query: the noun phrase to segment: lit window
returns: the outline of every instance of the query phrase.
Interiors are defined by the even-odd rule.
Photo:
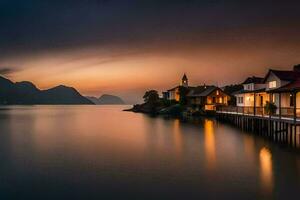
[[[223,102],[223,98],[220,97],[219,99],[219,103],[222,104]]]
[[[238,97],[238,102],[239,104],[243,104],[243,97]]]
[[[219,91],[217,89],[216,94],[217,95],[219,95]]]
[[[270,81],[269,84],[269,88],[276,88],[277,86],[276,81]]]

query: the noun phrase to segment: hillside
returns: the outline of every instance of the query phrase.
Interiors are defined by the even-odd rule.
[[[84,97],[74,88],[69,87],[61,85],[47,90],[41,90],[36,87],[33,83],[26,81],[13,83],[13,82],[5,78],[0,76],[0,104],[5,105],[45,105],[50,104],[54,105],[75,104],[73,105],[80,104],[93,104],[91,101]]]
[[[122,105],[126,103],[122,100],[123,99],[119,97],[114,95],[105,94],[103,95],[102,96],[98,98],[89,96],[90,97],[85,97],[87,98],[94,103],[98,105]]]

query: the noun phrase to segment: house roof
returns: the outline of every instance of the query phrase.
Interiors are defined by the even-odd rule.
[[[182,80],[188,80],[188,79],[185,73],[184,74],[182,78]]]
[[[300,78],[300,72],[298,71],[288,71],[278,70],[274,70],[270,69],[268,73],[264,79],[264,83],[269,76],[271,72],[272,73],[276,76],[281,80],[288,81],[294,81]]]
[[[213,92],[214,91],[218,89],[220,89],[221,91],[221,89],[215,86],[208,86],[202,85],[204,86],[199,86],[190,91],[188,95],[186,96],[195,97],[203,97],[207,96]]]
[[[253,83],[258,84],[263,83],[264,79],[264,78],[252,76],[253,77],[249,77],[241,84],[248,84]]]
[[[168,90],[166,91],[171,91],[176,89],[180,87],[181,86],[177,86]]]
[[[247,90],[241,89],[243,90],[238,91],[235,93],[234,94],[234,95],[238,94],[253,93],[257,93],[264,92],[267,90],[264,88],[260,88],[262,89],[252,90]]]
[[[300,90],[300,78],[290,83],[279,88],[272,90],[268,90],[271,92],[288,92],[298,90]]]
[[[183,87],[185,86],[181,86],[179,85],[175,87],[168,90],[166,91],[172,91],[178,88]],[[186,87],[186,88],[191,89],[196,88],[194,87],[188,86],[190,87]]]

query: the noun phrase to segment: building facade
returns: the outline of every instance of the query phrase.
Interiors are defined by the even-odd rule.
[[[166,91],[167,92],[163,92],[163,98],[170,100],[180,101],[180,88],[183,87],[189,90],[195,87],[189,87],[189,82],[186,74],[184,74],[181,80],[179,85]]]
[[[188,105],[192,108],[196,110],[200,110],[201,109],[206,111],[210,111],[215,110],[217,106],[227,106],[229,101],[231,97],[227,94],[221,89],[215,86],[210,86],[202,85],[204,86],[199,86],[193,89],[188,93],[187,97],[188,101]]]
[[[269,102],[269,95],[266,91],[266,85],[263,78],[252,76],[254,77],[249,77],[242,83],[243,85],[243,90],[239,91],[240,92],[235,93],[236,101],[236,105],[239,107],[249,107],[247,108],[255,107],[260,108],[261,113],[263,108],[266,104],[268,100]]]
[[[250,77],[246,79],[243,83],[244,88],[240,91],[235,94],[237,107],[243,107],[243,113],[254,114],[265,114],[265,107],[268,102],[274,103],[277,109],[276,110],[275,115],[284,116],[291,116],[300,115],[300,65],[294,67],[294,69],[289,71],[278,70],[274,70],[270,69],[265,78],[254,77]]]
[[[276,114],[285,116],[289,116],[295,114],[300,115],[300,92],[299,94],[300,88],[300,66],[295,66],[293,70],[289,71],[275,70],[269,70],[269,71],[264,80],[264,82],[266,85],[266,90],[270,95],[270,101],[276,105],[277,109]]]

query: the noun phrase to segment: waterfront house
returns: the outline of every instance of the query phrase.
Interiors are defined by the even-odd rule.
[[[235,93],[236,101],[236,105],[239,107],[243,107],[247,113],[252,113],[257,112],[262,113],[263,111],[263,107],[265,106],[267,101],[269,101],[269,95],[266,91],[266,85],[264,82],[264,78],[252,76],[253,77],[249,77],[241,84],[243,85],[243,89],[242,90]],[[254,108],[255,106],[256,110]]]
[[[217,105],[218,106],[227,106],[231,96],[227,94],[221,89],[215,86],[211,86],[203,85],[192,89],[187,95],[188,103],[189,106],[196,110],[203,109],[201,110],[209,111],[216,110]]]
[[[189,86],[189,82],[187,77],[186,74],[184,74],[181,80],[180,85],[177,86],[168,90],[165,92],[163,92],[163,98],[168,100],[172,100],[179,101],[180,99],[180,88],[183,87],[187,89],[188,91],[194,88],[194,87]]]
[[[300,88],[300,65],[294,67],[294,69],[289,71],[275,70],[269,70],[263,82],[266,84],[266,90],[270,95],[269,101],[274,103],[278,109],[277,108],[276,114],[285,116],[300,115],[300,92],[299,94]]]
[[[263,79],[259,77],[250,77],[246,79],[243,83],[244,88],[240,91],[235,94],[237,108],[226,108],[229,110],[236,112],[245,114],[262,115],[268,115],[268,113],[265,113],[265,107],[268,101],[276,105],[276,112],[271,115],[276,115],[280,118],[282,117],[295,118],[300,117],[300,65],[296,65],[293,70],[278,70],[270,69],[266,75]]]

